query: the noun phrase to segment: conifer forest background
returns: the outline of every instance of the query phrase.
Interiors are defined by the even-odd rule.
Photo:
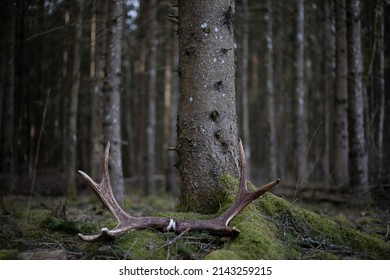
[[[180,95],[179,49],[177,31],[178,12],[175,1],[137,0],[8,0],[0,2],[0,194],[47,195],[75,195],[86,190],[77,170],[84,170],[93,178],[100,178],[102,153],[105,145],[110,140],[125,194],[131,190],[144,194],[180,193],[180,180],[175,165],[177,159],[175,150],[177,136],[176,125]],[[243,141],[250,169],[249,179],[258,185],[279,177],[282,183],[276,191],[287,197],[343,203],[355,195],[370,199],[388,208],[390,200],[390,35],[389,1],[383,0],[296,0],[292,1],[252,0],[236,0],[234,22],[234,49],[236,72],[236,105],[239,136]],[[119,10],[117,28],[111,28],[109,18]]]

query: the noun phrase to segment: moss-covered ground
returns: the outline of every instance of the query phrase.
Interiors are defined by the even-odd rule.
[[[250,205],[231,221],[231,225],[239,229],[241,233],[236,239],[224,240],[206,233],[198,232],[188,232],[178,236],[171,233],[163,233],[152,230],[137,231],[125,234],[112,241],[92,243],[83,242],[76,235],[80,232],[85,234],[98,232],[101,227],[114,227],[116,223],[109,213],[94,196],[86,195],[73,202],[68,202],[62,198],[37,197],[33,199],[29,210],[27,210],[27,197],[2,197],[0,201],[0,259],[13,259],[24,258],[23,252],[46,252],[39,258],[54,258],[49,252],[61,252],[53,256],[64,256],[68,259],[390,259],[389,224],[389,215],[384,215],[372,208],[368,209],[357,209],[347,211],[327,204],[305,205],[304,207],[281,198],[270,193],[266,193]],[[175,211],[175,200],[164,196],[142,198],[134,196],[127,200],[125,209],[134,215],[155,215],[172,217],[176,220],[185,219],[206,219],[211,217],[192,213],[180,213]],[[220,212],[227,208],[233,200],[238,182],[224,175],[220,182],[227,187],[227,199],[221,206]]]

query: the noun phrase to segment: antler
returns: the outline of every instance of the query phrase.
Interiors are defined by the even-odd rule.
[[[164,231],[169,224],[171,219],[159,217],[134,217],[125,212],[119,205],[115,199],[113,194],[109,176],[108,164],[108,160],[110,143],[108,142],[104,153],[103,166],[103,177],[101,183],[99,184],[93,181],[86,173],[79,171],[79,172],[87,181],[102,202],[108,209],[118,222],[118,224],[114,229],[110,230],[106,228],[102,228],[100,234],[94,235],[85,235],[79,234],[80,238],[86,241],[98,241],[106,239],[114,238],[115,236],[125,232],[137,230],[139,229],[154,228]]]
[[[114,229],[102,228],[100,233],[95,235],[85,235],[79,234],[81,239],[87,241],[98,241],[115,238],[116,236],[126,232],[131,231],[149,228],[153,228],[163,232],[173,231],[177,234],[187,231],[206,231],[212,234],[235,237],[241,232],[237,229],[228,227],[229,222],[251,202],[278,184],[280,180],[278,179],[267,184],[254,191],[249,191],[247,187],[246,160],[242,144],[240,139],[240,143],[241,177],[238,192],[234,201],[230,208],[219,217],[208,220],[193,220],[175,221],[171,218],[153,217],[134,217],[125,212],[119,205],[115,199],[112,190],[109,177],[108,164],[109,142],[105,150],[103,164],[103,177],[101,183],[94,182],[88,175],[81,171],[79,172],[87,181],[103,203],[117,220],[118,224]]]

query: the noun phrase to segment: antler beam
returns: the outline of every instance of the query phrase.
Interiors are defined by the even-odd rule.
[[[228,226],[229,222],[251,202],[278,184],[280,180],[278,179],[267,184],[254,191],[249,191],[247,187],[246,161],[243,147],[240,139],[239,146],[240,144],[241,176],[238,192],[234,201],[230,208],[219,217],[208,220],[191,220],[175,221],[171,218],[155,217],[134,217],[124,211],[119,205],[115,199],[113,194],[109,176],[108,164],[109,148],[110,146],[108,142],[105,150],[103,162],[103,177],[101,183],[94,182],[88,175],[81,171],[78,172],[83,176],[102,202],[116,219],[119,223],[114,229],[102,228],[100,233],[95,235],[85,235],[79,234],[80,238],[85,241],[95,242],[114,238],[118,235],[131,231],[152,228],[165,232],[173,231],[177,234],[187,231],[206,231],[214,235],[235,237],[240,233],[238,229]]]

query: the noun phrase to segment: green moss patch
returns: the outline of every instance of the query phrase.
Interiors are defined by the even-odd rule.
[[[0,259],[17,259],[18,253],[33,250],[66,250],[66,258],[75,259],[242,259],[390,259],[390,246],[384,235],[362,231],[344,215],[327,216],[309,211],[270,193],[266,193],[248,206],[231,221],[230,226],[240,230],[240,234],[237,238],[228,240],[202,232],[185,232],[177,236],[172,233],[162,233],[152,229],[125,233],[112,241],[92,243],[84,242],[78,238],[77,233],[90,234],[97,233],[103,227],[112,228],[116,226],[116,222],[100,202],[89,198],[67,204],[62,201],[60,207],[52,206],[44,207],[45,203],[36,200],[27,212],[24,198],[3,198],[0,202]],[[126,210],[138,216],[152,215],[172,218],[176,220],[201,220],[213,218],[224,212],[234,200],[237,192],[238,181],[224,174],[219,180],[225,191],[225,199],[221,203],[219,211],[213,215],[204,215],[193,213],[172,212],[172,201],[167,205],[155,197],[149,199],[147,213],[142,212],[143,206],[138,205],[136,199],[132,198],[131,209]],[[382,225],[369,216],[364,216],[364,225],[369,226],[373,223],[378,228]],[[152,205],[157,205],[157,211],[163,211],[156,214]],[[250,190],[256,188],[249,183]],[[137,198],[143,203],[143,199]]]

